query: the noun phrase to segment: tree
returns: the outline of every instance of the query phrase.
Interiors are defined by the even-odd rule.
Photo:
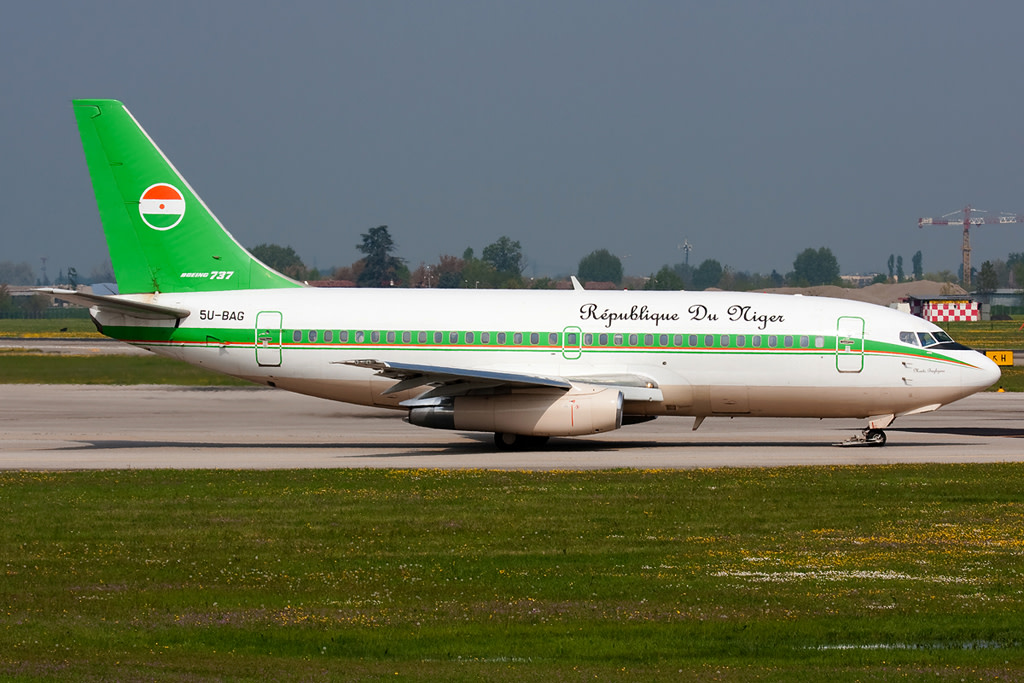
[[[716,287],[722,278],[723,273],[723,269],[721,265],[717,260],[711,259],[706,259],[697,267],[693,274],[692,287],[696,290],[703,290],[712,287]]]
[[[384,287],[393,285],[395,281],[400,279],[400,272],[404,264],[403,260],[391,254],[395,247],[387,226],[383,225],[370,229],[367,233],[361,234],[362,242],[356,247],[364,255],[364,267],[357,280],[357,287]]]
[[[600,249],[592,252],[580,260],[577,271],[578,278],[583,282],[612,282],[618,285],[622,282],[623,270],[621,260],[606,249]]]
[[[902,255],[898,255],[896,259],[896,277],[897,281],[901,282],[905,280],[905,277],[903,265],[903,259]]]
[[[1024,253],[1009,253],[1007,260],[1007,265],[1009,272],[1009,286],[1015,287],[1019,290],[1024,289]]]
[[[817,250],[810,247],[799,253],[794,262],[793,280],[795,285],[812,286],[827,284],[836,284],[839,280],[840,267],[836,258],[829,248],[822,247]]]
[[[256,258],[271,268],[294,279],[301,280],[306,279],[307,270],[301,259],[291,246],[283,247],[277,244],[263,243],[252,247],[249,251]]]
[[[464,260],[452,255],[445,254],[440,256],[438,265],[434,268],[438,278],[436,286],[440,288],[456,288],[460,287],[463,281],[463,272],[465,265]]]
[[[912,257],[913,271],[914,280],[921,280],[923,277],[923,269],[922,262],[923,258],[922,253],[919,249]]]
[[[497,272],[507,275],[520,276],[525,266],[519,241],[513,241],[506,236],[502,236],[494,243],[485,247],[482,253],[482,260],[492,265]]]
[[[12,285],[29,285],[33,284],[35,277],[33,273],[31,265],[27,262],[20,262],[2,261],[0,264],[0,283]]]
[[[995,291],[998,287],[998,276],[994,264],[990,261],[985,261],[982,265],[977,280],[977,291],[982,292],[990,292]]]
[[[895,261],[895,256],[892,254],[889,255],[887,266],[888,264],[888,271],[890,280],[894,279],[895,275],[894,265]]]
[[[679,276],[670,266],[665,265],[655,274],[650,277],[644,286],[644,290],[674,291],[682,289],[683,285],[682,279]]]

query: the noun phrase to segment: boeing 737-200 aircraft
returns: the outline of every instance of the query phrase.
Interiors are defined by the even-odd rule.
[[[433,428],[494,433],[498,449],[538,446],[548,437],[600,433],[663,416],[693,416],[693,429],[714,416],[843,417],[869,419],[859,443],[883,445],[885,428],[897,417],[930,411],[993,385],[1000,373],[987,357],[953,341],[937,326],[899,311],[853,301],[759,293],[599,291],[553,291],[406,289],[328,289],[303,286],[259,262],[234,239],[121,103],[113,100],[75,100],[74,109],[119,291],[116,297],[48,290],[88,306],[97,328],[106,335],[199,366],[266,385],[323,398],[406,411],[410,424]]]

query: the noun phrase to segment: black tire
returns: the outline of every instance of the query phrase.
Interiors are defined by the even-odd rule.
[[[869,429],[865,435],[866,441],[872,445],[881,447],[885,445],[887,440],[885,432],[879,429]]]

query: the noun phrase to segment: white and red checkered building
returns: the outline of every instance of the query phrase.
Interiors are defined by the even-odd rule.
[[[981,320],[981,310],[978,303],[969,297],[957,296],[945,296],[941,297],[927,298],[908,297],[907,301],[910,305],[910,312],[915,315],[931,322],[973,322]]]

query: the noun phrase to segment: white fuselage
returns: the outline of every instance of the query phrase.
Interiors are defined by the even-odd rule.
[[[125,298],[192,310],[172,334],[170,321],[130,321],[106,312],[97,322],[125,332],[112,335],[160,353],[227,374],[297,392],[345,402],[399,408],[399,403],[423,393],[429,386],[385,395],[396,381],[379,376],[374,369],[345,364],[357,359],[563,378],[578,384],[631,382],[624,396],[626,415],[863,417],[929,411],[989,386],[999,378],[999,369],[983,355],[965,348],[930,349],[901,341],[901,332],[936,332],[937,326],[895,310],[853,301],[798,296],[719,292],[666,292],[303,288],[131,296]]]

